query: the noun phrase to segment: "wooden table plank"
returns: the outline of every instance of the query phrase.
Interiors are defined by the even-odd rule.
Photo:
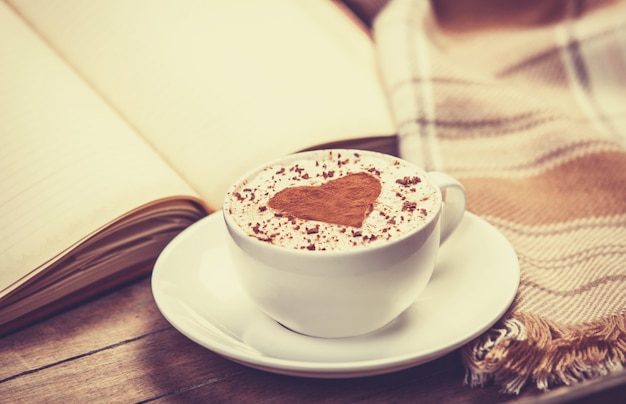
[[[34,402],[48,402],[60,399],[70,402],[80,402],[86,399],[110,402],[135,402],[153,398],[193,385],[199,385],[208,380],[216,380],[241,371],[240,366],[218,357],[206,350],[196,346],[171,328],[136,339],[105,348],[63,361],[7,381],[0,385],[0,394],[10,392],[13,397],[27,397]],[[63,386],[59,391],[54,386]]]
[[[152,297],[148,278],[144,278],[142,281],[64,313],[3,338],[0,347],[0,380],[19,373],[46,366],[128,340],[170,327],[158,310]]]
[[[493,386],[482,389],[471,389],[462,383],[464,372],[457,351],[434,361],[409,369],[391,374],[361,378],[329,380],[283,376],[250,368],[221,357],[189,340],[168,324],[157,309],[152,297],[149,277],[140,281],[0,339],[0,402],[9,402],[256,402],[415,402],[495,403],[518,399],[500,395]],[[534,401],[551,397],[527,388],[521,399]],[[556,394],[558,402],[566,402],[568,395]],[[619,391],[607,399],[619,397]]]

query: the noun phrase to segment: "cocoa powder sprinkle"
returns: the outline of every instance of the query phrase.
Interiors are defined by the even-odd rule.
[[[402,211],[413,211],[417,208],[417,204],[415,202],[405,201],[402,207]]]
[[[278,192],[270,199],[268,204],[271,208],[276,210],[275,217],[284,214],[307,220],[315,220],[328,223],[357,227],[361,227],[364,220],[372,210],[373,204],[377,199],[381,191],[380,179],[366,173],[354,173],[325,183],[319,186],[306,186],[286,188]]]
[[[421,182],[420,178],[416,176],[411,177],[407,176],[406,176],[401,179],[397,179],[395,182],[404,186],[408,186],[417,184]]]

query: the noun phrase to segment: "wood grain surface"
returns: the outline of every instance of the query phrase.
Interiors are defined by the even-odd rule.
[[[230,402],[247,403],[270,402],[427,402],[484,403],[509,402],[619,402],[618,398],[625,397],[625,375],[598,380],[586,385],[560,389],[543,394],[533,390],[524,391],[520,397],[501,396],[494,386],[474,390],[463,383],[464,371],[457,351],[431,362],[392,374],[361,378],[328,380],[284,376],[252,369],[219,356],[189,340],[172,327],[160,314],[152,297],[149,277],[140,280],[0,339],[0,403],[44,403],[102,402],[111,403],[165,402]]]

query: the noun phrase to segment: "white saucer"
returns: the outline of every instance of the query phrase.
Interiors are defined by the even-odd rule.
[[[376,332],[355,338],[335,339],[312,338],[289,331],[258,310],[241,289],[232,271],[226,243],[228,235],[220,212],[216,212],[186,229],[164,249],[155,265],[152,277],[152,289],[157,306],[168,321],[183,334],[197,343],[229,359],[255,368],[277,373],[307,377],[336,378],[374,375],[401,370],[441,357],[481,334],[497,321],[505,312],[515,296],[519,283],[519,265],[512,247],[496,229],[475,215],[466,213],[461,225],[441,248],[436,269],[430,283],[414,305],[386,327]]]

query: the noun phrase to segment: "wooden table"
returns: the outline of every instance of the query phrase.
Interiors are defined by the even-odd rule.
[[[468,403],[521,402],[616,402],[626,399],[626,372],[569,388],[562,388],[543,394],[528,387],[520,397],[506,397],[499,394],[495,386],[475,390],[463,384],[464,371],[457,351],[432,362],[393,374],[353,379],[313,379],[284,376],[256,370],[230,361],[190,341],[171,326],[158,311],[151,294],[150,279],[147,277],[0,339],[0,403],[79,402],[240,402],[445,402]]]

